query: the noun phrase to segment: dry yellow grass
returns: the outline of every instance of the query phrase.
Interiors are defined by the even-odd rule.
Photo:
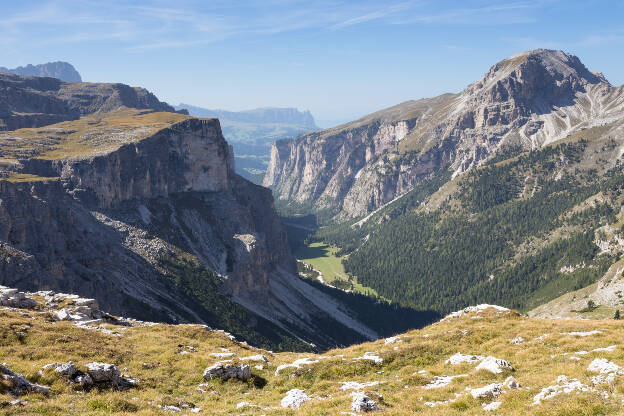
[[[78,120],[63,122],[39,128],[32,128],[0,133],[0,159],[9,162],[19,159],[37,158],[53,160],[86,157],[116,150],[124,144],[138,141],[174,124],[191,117],[177,113],[157,112],[148,113],[144,111],[133,109],[122,109],[111,113],[98,113],[84,117]]]
[[[383,395],[378,414],[397,415],[484,415],[482,405],[490,400],[474,400],[466,390],[502,381],[511,373],[523,387],[503,393],[498,399],[502,404],[496,415],[585,415],[622,414],[623,376],[618,376],[613,384],[595,387],[596,391],[560,395],[537,406],[531,406],[533,398],[543,387],[554,384],[558,376],[565,375],[591,386],[588,364],[595,358],[605,358],[619,365],[624,365],[624,347],[620,345],[624,329],[620,321],[546,320],[530,319],[511,312],[498,313],[492,310],[445,320],[420,330],[400,335],[401,342],[385,344],[383,340],[330,351],[322,355],[283,353],[273,354],[231,341],[221,332],[208,330],[198,325],[158,325],[151,327],[118,329],[122,336],[117,337],[77,328],[67,322],[51,322],[44,314],[30,312],[31,318],[14,311],[2,310],[0,314],[0,361],[34,381],[51,386],[53,392],[47,397],[36,395],[21,396],[29,402],[24,406],[8,406],[9,396],[0,394],[0,411],[8,415],[39,414],[43,415],[168,414],[156,406],[188,403],[201,408],[200,414],[335,415],[351,411],[351,392],[340,390],[341,381],[380,381],[379,385],[364,390]],[[140,380],[138,388],[124,391],[94,390],[87,392],[76,390],[61,377],[48,375],[41,377],[36,373],[46,363],[70,361],[79,366],[92,361],[112,362],[127,374]],[[231,381],[210,381],[204,393],[198,390],[204,368],[218,361],[210,353],[220,352],[223,347],[241,357],[262,353],[270,359],[270,365],[262,370],[252,369],[254,377],[249,382]],[[492,356],[508,360],[516,370],[497,375],[475,371],[475,364],[445,365],[444,361],[457,352]],[[279,402],[293,387],[302,389],[313,398],[298,410],[282,409]],[[274,374],[277,366],[305,357],[322,360],[315,364]],[[439,389],[422,389],[434,376],[468,374]],[[590,352],[571,361],[570,353],[605,347],[617,344],[615,351]],[[356,359],[368,351],[377,353],[384,361],[380,364]],[[585,337],[571,336],[565,332],[597,330],[602,333]],[[457,401],[430,408],[424,403],[449,400]],[[179,351],[186,345],[194,346],[196,351],[180,356]],[[510,341],[520,335],[526,343],[515,345]],[[240,402],[247,402],[257,407],[236,408]]]

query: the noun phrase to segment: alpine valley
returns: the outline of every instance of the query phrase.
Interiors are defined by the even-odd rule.
[[[482,302],[494,303],[527,312],[570,291],[591,287],[556,303],[558,312],[611,318],[623,302],[620,285],[624,267],[620,259],[624,246],[623,214],[624,88],[612,86],[602,74],[589,71],[578,58],[561,51],[539,49],[519,54],[499,62],[463,92],[399,104],[347,124],[275,143],[264,184],[272,188],[283,215],[313,214],[323,227],[306,239],[337,247],[349,278],[404,306],[433,309],[441,313]],[[549,305],[534,313],[549,315]],[[597,307],[586,308],[588,300]]]
[[[620,415],[624,404],[624,330],[619,320],[624,303],[624,88],[611,85],[602,74],[588,70],[578,58],[561,51],[538,49],[506,58],[461,92],[399,104],[331,129],[317,130],[310,112],[268,108],[238,113],[169,106],[146,89],[118,83],[86,83],[70,64],[59,63],[0,70],[0,413],[10,415],[167,415],[172,413],[218,415],[359,415],[370,412],[391,415]],[[237,174],[234,148],[264,153],[268,139],[301,133],[299,137],[274,141],[262,187]],[[228,135],[240,141],[232,148]]]

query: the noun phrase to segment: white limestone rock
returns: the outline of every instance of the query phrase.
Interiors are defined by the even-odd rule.
[[[298,389],[291,389],[281,401],[281,407],[286,408],[298,409],[304,403],[312,399],[302,390]]]
[[[493,383],[480,388],[472,389],[470,392],[473,398],[478,399],[490,399],[498,397],[502,392],[502,383]]]
[[[95,383],[105,383],[110,382],[114,384],[119,384],[121,379],[121,374],[119,370],[115,365],[107,363],[92,362],[86,364],[87,372],[91,377]]]
[[[534,398],[532,403],[534,406],[542,403],[542,401],[550,399],[560,394],[568,394],[577,391],[584,392],[594,390],[586,385],[584,385],[577,379],[568,379],[566,376],[562,375],[557,378],[556,384],[543,388]]]
[[[473,312],[478,314],[486,310],[491,309],[499,312],[506,312],[511,311],[507,308],[496,305],[480,304],[481,305],[471,306],[467,307],[462,310],[456,311],[449,314],[442,320],[461,317],[465,315]]]
[[[235,353],[227,352],[224,352],[220,353],[211,353],[211,357],[212,356],[218,359],[221,359],[235,357],[236,355]]]
[[[267,357],[261,354],[256,355],[250,356],[240,358],[241,361],[246,361],[259,362],[268,363],[269,361]]]
[[[277,367],[276,371],[275,372],[275,376],[279,375],[280,372],[288,368],[294,368],[298,369],[305,365],[311,365],[319,362],[319,360],[315,360],[306,357],[306,358],[299,359],[290,364],[283,364]]]
[[[31,309],[37,306],[37,302],[33,298],[27,297],[25,293],[21,292],[16,289],[10,288],[4,286],[0,286],[0,306],[12,307],[14,308]]]
[[[480,362],[486,358],[484,356],[474,355],[469,355],[463,354],[458,352],[445,361],[445,364],[456,365],[464,363],[472,364],[475,363]]]
[[[4,364],[0,366],[0,378],[8,383],[8,393],[16,397],[28,393],[37,393],[47,395],[50,391],[50,387],[45,386],[30,382],[21,374],[15,373]]]
[[[383,362],[383,358],[382,358],[378,355],[372,352],[365,352],[365,354],[361,357],[356,358],[355,360],[368,360],[372,361],[376,364],[380,364]]]
[[[502,404],[502,402],[496,401],[495,401],[488,404],[483,404],[483,410],[486,411],[494,411],[498,409]]]
[[[485,370],[490,372],[494,374],[499,374],[506,370],[514,371],[512,365],[508,362],[502,359],[500,359],[490,356],[486,357],[476,368],[477,371],[481,370]]]
[[[359,382],[352,381],[348,382],[343,382],[342,381],[340,389],[344,391],[349,390],[361,390],[368,387],[372,387],[377,385],[381,382],[377,381],[369,382]]]
[[[363,392],[359,392],[357,393],[353,393],[352,406],[352,410],[358,412],[364,412],[375,411],[379,410],[376,402],[369,397]]]
[[[425,389],[432,389],[444,387],[450,384],[453,379],[463,377],[467,377],[466,373],[461,375],[449,376],[435,376],[431,382],[423,387]]]
[[[250,366],[246,364],[240,365],[234,365],[230,363],[221,362],[213,365],[205,369],[203,376],[205,380],[209,380],[217,378],[221,378],[223,380],[234,379],[238,379],[242,381],[247,381],[251,376]]]
[[[606,359],[602,359],[596,358],[590,363],[588,367],[588,371],[593,372],[597,372],[601,374],[617,373],[620,371],[620,367],[614,363]]]

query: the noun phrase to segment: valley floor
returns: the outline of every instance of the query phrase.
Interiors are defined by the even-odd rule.
[[[358,391],[373,401],[381,415],[481,415],[498,406],[491,414],[512,415],[615,415],[624,413],[624,376],[619,366],[624,366],[624,324],[620,321],[565,320],[528,318],[500,307],[477,307],[454,314],[430,326],[394,337],[320,354],[272,353],[235,341],[226,333],[198,325],[150,325],[123,326],[101,323],[81,328],[72,322],[58,320],[61,309],[73,307],[71,297],[55,305],[34,294],[38,304],[34,309],[0,308],[0,362],[29,380],[51,388],[49,395],[25,394],[17,398],[6,394],[11,386],[6,380],[0,383],[0,413],[8,415],[40,414],[50,415],[157,414],[332,415],[364,413],[351,409]],[[137,387],[121,391],[99,388],[85,391],[54,371],[39,372],[45,364],[68,361],[81,370],[90,362],[112,363],[137,382]],[[224,360],[251,365],[250,380],[203,380],[204,369]],[[282,408],[283,400],[294,389],[304,390],[299,408]],[[258,358],[243,360],[258,355],[266,357],[268,363]],[[446,363],[452,355],[458,364]]]

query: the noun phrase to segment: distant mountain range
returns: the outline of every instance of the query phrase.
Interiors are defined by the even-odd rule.
[[[52,62],[36,65],[29,64],[25,66],[21,66],[13,69],[9,69],[5,67],[0,67],[0,71],[17,75],[43,77],[50,77],[59,79],[68,82],[82,82],[81,76],[71,63],[59,61],[56,62]]]
[[[233,145],[235,156],[236,172],[249,179],[258,183],[262,181],[270,156],[271,145],[275,140],[295,137],[301,134],[318,128],[310,111],[300,111],[295,108],[277,108],[269,107],[237,112],[216,109],[212,110],[181,103],[176,109],[187,109],[192,116],[207,118],[219,118],[225,138]]]
[[[265,124],[272,124],[277,123],[304,127],[310,130],[317,128],[315,121],[310,111],[299,111],[295,108],[280,108],[270,107],[248,110],[237,112],[218,109],[212,110],[181,103],[178,108],[185,108],[196,117],[208,117],[219,118],[223,124],[224,121],[242,123]]]

